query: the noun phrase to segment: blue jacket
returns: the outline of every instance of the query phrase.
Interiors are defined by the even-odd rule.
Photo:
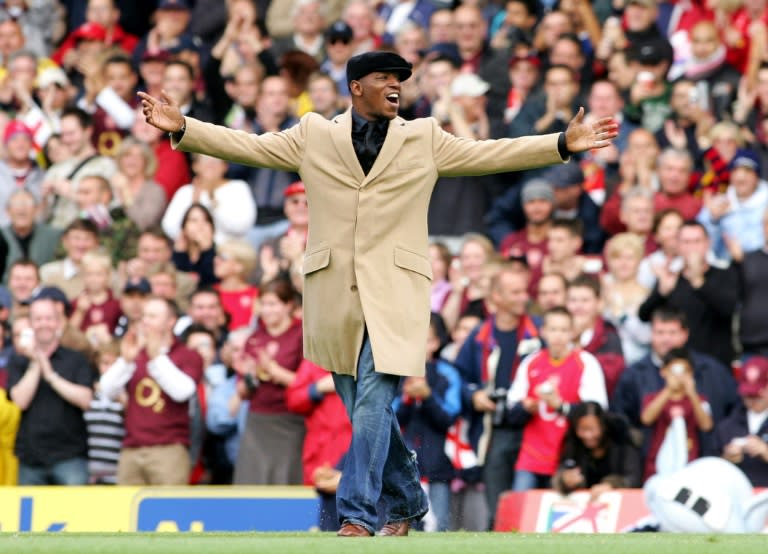
[[[611,400],[611,411],[623,414],[632,426],[643,430],[645,437],[643,452],[645,454],[652,428],[641,425],[640,418],[643,396],[659,391],[666,385],[660,373],[660,366],[655,363],[651,354],[628,367],[622,374]],[[706,398],[711,408],[713,420],[716,425],[732,412],[741,402],[737,392],[737,384],[728,368],[711,356],[691,351],[691,358],[695,372],[694,375],[698,392]],[[718,455],[713,432],[702,433],[702,455]]]
[[[426,364],[426,380],[432,392],[429,397],[421,401],[405,402],[401,394],[394,400],[393,405],[407,445],[416,452],[420,474],[430,482],[449,482],[455,477],[455,471],[451,462],[445,453],[445,445],[446,433],[461,412],[461,380],[457,370],[445,360],[438,360]]]

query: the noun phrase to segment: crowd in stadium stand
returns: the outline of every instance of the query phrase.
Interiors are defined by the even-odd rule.
[[[613,145],[577,156],[559,166],[502,175],[439,178],[429,208],[432,315],[423,378],[404,378],[394,408],[409,446],[415,450],[432,506],[427,529],[490,529],[501,493],[539,488],[600,493],[615,488],[640,487],[647,478],[701,456],[722,456],[742,469],[756,488],[768,486],[768,67],[768,0],[6,0],[0,3],[0,324],[0,485],[304,484],[316,488],[321,500],[320,528],[336,529],[334,497],[352,431],[329,374],[302,356],[302,272],[309,217],[305,185],[294,173],[245,166],[173,150],[167,136],[145,122],[136,91],[176,99],[187,116],[256,134],[285,131],[310,111],[332,120],[351,105],[344,67],[352,55],[378,49],[394,50],[415,66],[401,93],[401,118],[435,117],[446,132],[472,140],[562,132],[582,105],[588,121],[612,116],[621,126]]]

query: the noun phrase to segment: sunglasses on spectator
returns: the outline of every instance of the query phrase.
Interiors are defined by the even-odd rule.
[[[346,45],[350,44],[351,40],[346,38],[335,37],[329,39],[328,42],[332,45],[337,43],[340,42]]]

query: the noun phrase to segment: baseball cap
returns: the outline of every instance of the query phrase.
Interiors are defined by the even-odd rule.
[[[73,33],[73,37],[76,42],[83,41],[98,41],[102,42],[106,40],[107,34],[105,28],[97,23],[90,22],[86,22],[76,29]]]
[[[457,68],[461,67],[462,61],[457,45],[454,43],[440,42],[442,43],[436,43],[425,49],[419,52],[420,56],[428,62],[440,60],[444,60],[449,62]]]
[[[758,155],[752,149],[739,149],[730,163],[730,167],[729,168],[731,171],[737,168],[743,168],[750,169],[759,174],[760,172],[760,163]]]
[[[585,178],[582,170],[577,162],[572,161],[567,163],[554,166],[547,170],[541,177],[550,183],[555,188],[565,188],[570,186],[583,184]]]
[[[627,58],[630,61],[635,61],[643,65],[656,65],[663,62],[667,62],[672,63],[674,56],[674,51],[669,41],[663,37],[659,37],[633,45],[628,51]]]
[[[33,134],[30,128],[22,122],[18,120],[11,120],[6,126],[3,133],[3,143],[7,144],[11,138],[18,134],[22,134],[27,136],[31,140],[33,140]]]
[[[738,390],[740,395],[749,397],[759,396],[764,389],[768,386],[768,358],[760,356],[754,356],[746,361],[742,367],[740,381]]]
[[[43,70],[38,74],[37,81],[37,87],[43,89],[52,84],[56,84],[62,87],[65,87],[69,85],[69,80],[65,72],[60,67],[50,67]]]
[[[490,88],[489,84],[474,73],[463,73],[455,77],[451,85],[451,95],[454,97],[477,97],[485,95]]]
[[[337,20],[325,31],[325,38],[331,43],[339,40],[346,43],[351,42],[354,34],[352,29],[344,20]]]
[[[552,184],[547,180],[539,178],[534,178],[524,184],[521,194],[522,203],[526,203],[535,200],[546,200],[552,203],[554,202],[554,192]]]
[[[524,55],[518,55],[511,57],[509,63],[509,67],[511,68],[521,62],[528,62],[540,69],[541,65],[541,60],[534,52],[530,52]]]
[[[60,288],[53,286],[45,286],[38,289],[31,297],[28,302],[30,305],[40,300],[51,300],[55,302],[59,302],[63,304],[67,315],[70,311],[70,303],[65,293]]]
[[[139,293],[146,295],[151,293],[151,286],[147,279],[141,278],[137,280],[131,280],[127,281],[123,289],[123,294]]]

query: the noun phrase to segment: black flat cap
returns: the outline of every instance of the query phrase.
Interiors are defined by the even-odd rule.
[[[374,51],[376,52],[368,52],[354,56],[347,61],[347,82],[350,83],[354,80],[358,80],[371,73],[376,72],[396,73],[400,81],[405,81],[412,75],[412,64],[408,62],[400,56],[392,52]]]

